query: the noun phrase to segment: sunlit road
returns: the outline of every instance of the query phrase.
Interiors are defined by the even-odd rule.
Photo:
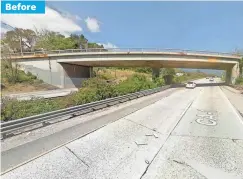
[[[243,119],[229,101],[219,86],[210,86],[208,87],[198,87],[194,89],[182,89],[152,104],[122,118],[102,128],[83,137],[62,146],[22,165],[2,175],[2,179],[22,179],[78,178],[92,179],[97,178],[152,179],[160,178],[167,179],[197,178],[220,179],[243,178]],[[206,78],[195,82],[200,83],[209,82]]]

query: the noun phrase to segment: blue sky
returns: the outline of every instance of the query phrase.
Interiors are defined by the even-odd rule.
[[[66,36],[72,33],[83,33],[89,41],[106,44],[106,47],[135,48],[159,48],[163,49],[168,48],[179,49],[202,50],[225,52],[231,52],[236,49],[243,49],[243,2],[150,2],[86,2],[76,1],[72,2],[68,1],[47,1],[46,14],[38,15],[21,15],[17,14],[13,15],[2,15],[2,24],[1,28],[2,32],[8,31],[11,25],[13,27],[34,29],[45,29],[59,32]],[[3,25],[4,23],[10,25],[9,27]]]
[[[237,48],[243,49],[243,2],[47,2],[50,6],[79,16],[82,20],[78,22],[82,27],[82,32],[90,41],[106,43],[109,42],[119,47],[127,47],[134,48],[138,47],[149,48],[173,48],[197,50],[204,50],[224,52],[230,52]],[[86,26],[82,26],[83,20],[88,17],[95,17],[100,23],[100,32],[96,33],[90,33]]]

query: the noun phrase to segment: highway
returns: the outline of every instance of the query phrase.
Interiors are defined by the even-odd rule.
[[[242,100],[242,94],[234,94],[218,86],[205,86],[192,89],[179,88],[167,90],[143,99],[138,99],[137,103],[127,103],[125,107],[118,107],[122,113],[113,109],[113,113],[106,113],[102,119],[103,123],[95,118],[88,121],[97,121],[92,123],[87,122],[85,128],[77,127],[71,130],[65,129],[53,133],[54,137],[48,137],[48,132],[41,132],[45,133],[44,140],[38,139],[33,137],[34,133],[32,136],[33,140],[21,144],[21,137],[6,140],[2,142],[3,149],[2,156],[2,179],[31,179],[72,178],[99,179],[107,178],[112,179],[116,178],[123,179],[180,179],[184,178],[213,179],[239,179],[243,178],[243,119],[236,107],[243,106],[243,101],[234,102],[237,98]],[[212,83],[205,79],[194,81],[197,83]],[[220,79],[215,79],[214,83],[220,82]],[[79,126],[85,126],[81,122]],[[91,123],[94,128],[91,129]],[[22,137],[26,139],[28,136]],[[56,143],[55,147],[52,143]]]

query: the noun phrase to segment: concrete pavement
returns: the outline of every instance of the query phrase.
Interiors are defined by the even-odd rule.
[[[234,89],[234,88],[226,86],[224,86],[220,88],[222,89],[222,90],[225,94],[228,99],[233,105],[241,114],[243,117],[243,103],[242,105],[243,99],[243,94],[240,93],[240,91]]]
[[[243,178],[243,125],[242,118],[229,101],[219,87],[215,86],[211,87],[198,87],[194,89],[187,89],[179,90],[169,96],[136,111],[98,130],[78,139],[68,143],[56,149],[26,163],[2,175],[2,179],[29,178],[95,178],[127,178],[138,179],[143,178],[147,179],[151,178],[206,178],[213,179]],[[208,80],[205,79],[199,82],[205,82]]]
[[[100,128],[143,108],[171,95],[172,94],[181,89],[177,89],[169,89],[165,91],[147,96],[123,103],[107,108],[76,117],[74,118],[51,125],[15,136],[1,141],[1,154],[2,160],[1,171],[3,172],[32,158],[47,152],[76,138],[79,138]]]

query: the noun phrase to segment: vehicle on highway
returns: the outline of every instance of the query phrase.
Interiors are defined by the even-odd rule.
[[[191,88],[192,89],[196,87],[196,83],[194,82],[189,82],[186,84],[186,88]]]
[[[210,78],[209,81],[214,81],[214,79],[212,78]]]

